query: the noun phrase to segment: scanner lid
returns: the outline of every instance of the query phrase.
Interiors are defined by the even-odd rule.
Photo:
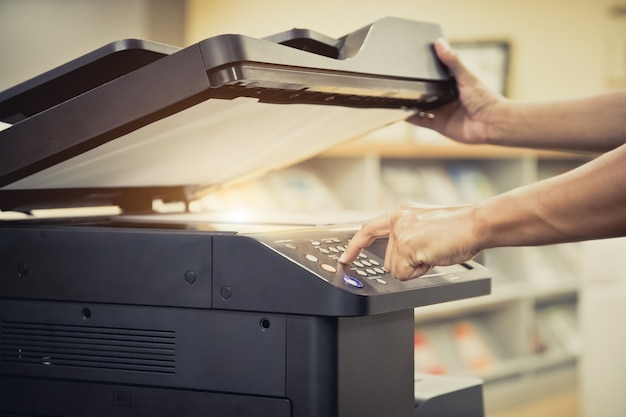
[[[438,25],[395,18],[385,18],[338,39],[301,28],[259,39],[238,35],[219,35],[182,49],[139,40],[127,40],[114,43],[0,93],[0,118],[10,126],[0,132],[0,210],[26,211],[36,208],[117,204],[135,212],[154,200],[191,200],[208,187],[219,187],[302,161],[338,144],[407,117],[411,111],[435,108],[456,99],[456,82],[436,58],[431,43],[443,35]]]

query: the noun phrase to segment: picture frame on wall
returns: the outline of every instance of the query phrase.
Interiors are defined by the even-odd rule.
[[[507,97],[508,91],[509,71],[511,50],[511,46],[508,41],[500,40],[487,40],[483,41],[459,41],[451,42],[451,45],[461,58],[468,68],[474,72],[481,81],[494,91]]]

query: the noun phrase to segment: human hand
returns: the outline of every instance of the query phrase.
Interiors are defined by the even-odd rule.
[[[459,99],[443,107],[429,111],[434,117],[424,117],[426,113],[420,112],[405,119],[410,123],[435,130],[450,138],[463,143],[474,144],[488,143],[490,139],[490,131],[492,114],[507,101],[504,97],[490,90],[467,68],[454,51],[450,47],[446,40],[441,38],[436,40],[434,46],[438,57],[449,69],[456,80],[459,93]]]
[[[367,221],[351,240],[339,261],[347,265],[357,258],[361,250],[372,244],[376,238],[389,237],[383,266],[398,280],[407,280],[416,278],[426,273],[434,266],[446,266],[468,261],[478,254],[480,249],[475,245],[477,241],[473,228],[473,206],[437,207],[411,203],[407,203],[394,213],[381,216]]]

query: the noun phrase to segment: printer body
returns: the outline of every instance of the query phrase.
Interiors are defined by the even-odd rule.
[[[336,261],[356,229],[354,225],[240,225],[191,214],[172,216],[150,213],[154,200],[189,202],[208,190],[293,163],[336,143],[406,117],[406,111],[432,109],[455,99],[455,83],[434,57],[430,44],[441,35],[438,25],[387,18],[339,39],[297,29],[260,40],[238,35],[217,36],[183,49],[139,41],[116,42],[0,94],[0,117],[11,126],[0,132],[0,210],[31,214],[38,209],[116,205],[122,214],[107,216],[31,217],[0,221],[0,416],[67,417],[101,416],[332,417],[459,416],[483,416],[480,383],[472,382],[450,393],[440,387],[429,395],[417,395],[413,359],[414,308],[489,294],[490,272],[476,262],[434,268],[425,277],[405,282],[397,281],[384,268],[384,239],[364,250],[358,261],[346,266]],[[389,50],[395,50],[397,65],[390,65]],[[250,155],[240,163],[242,151]]]

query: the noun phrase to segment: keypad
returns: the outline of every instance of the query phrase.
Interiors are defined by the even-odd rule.
[[[336,274],[338,260],[342,253],[346,251],[347,239],[342,240],[335,237],[325,237],[312,239],[275,241],[291,251],[297,251],[299,255],[305,257],[303,261],[311,265],[317,265],[321,274]],[[381,261],[373,258],[362,252],[355,261],[348,265],[344,266],[343,272],[345,273],[343,282],[356,288],[364,288],[358,283],[368,282],[374,285],[387,285],[388,273],[381,264]]]
[[[339,257],[346,249],[344,242],[336,238],[323,238],[325,239],[314,240],[310,241],[310,249],[307,249],[306,259],[310,259],[320,257],[319,261],[322,269],[328,272],[337,271],[334,267]],[[388,283],[383,277],[387,272],[378,260],[371,258],[368,255],[361,253],[357,260],[346,266],[346,268],[354,278],[363,279],[382,285],[387,285]]]
[[[388,271],[384,268],[382,260],[372,252],[361,253],[358,258],[348,265],[338,266],[338,259],[345,250],[349,240],[348,236],[341,239],[334,237],[321,237],[321,233],[313,237],[304,236],[282,240],[273,240],[272,243],[285,250],[287,255],[299,261],[312,270],[334,283],[343,281],[346,285],[359,289],[364,288],[358,283],[365,283],[373,287],[389,286],[385,291],[393,290],[399,285],[391,277]],[[423,285],[432,283],[439,284],[463,280],[463,273],[474,268],[471,264],[465,263],[458,265],[434,268],[431,272],[420,277],[419,283]]]

